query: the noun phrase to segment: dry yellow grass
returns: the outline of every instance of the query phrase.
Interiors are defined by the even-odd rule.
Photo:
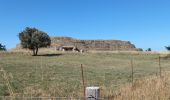
[[[170,98],[170,93],[169,95],[170,91],[170,73],[168,72],[166,72],[161,78],[158,76],[153,76],[148,78],[148,77],[141,80],[139,80],[135,82],[134,83],[132,87],[132,84],[129,84],[123,87],[113,95],[110,96],[111,100],[113,99],[116,100],[169,100]]]
[[[158,60],[159,54],[155,54],[133,53],[122,52],[116,53],[105,52],[83,53],[84,54],[76,53],[50,52],[49,51],[47,55],[41,51],[39,56],[35,57],[31,56],[31,52],[8,52],[0,53],[1,60],[0,65],[7,72],[13,89],[16,96],[31,96],[35,97],[40,96],[48,96],[67,97],[65,96],[74,97],[83,97],[83,90],[80,65],[83,64],[84,68],[85,84],[87,86],[100,86],[101,90],[101,98],[106,97],[111,96],[109,100],[113,100],[112,96],[117,100],[167,100],[169,97],[169,89],[170,78],[167,78],[170,74],[168,73],[160,80],[159,76],[153,76],[159,73],[159,65]],[[161,59],[162,72],[170,70],[169,64],[170,66],[169,58],[165,59]],[[133,57],[134,61],[134,86],[132,91],[131,82],[131,66],[130,62]],[[2,78],[0,76],[0,92],[1,96],[8,92]]]

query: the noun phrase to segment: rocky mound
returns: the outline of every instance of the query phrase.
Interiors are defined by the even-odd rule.
[[[52,42],[51,47],[55,47],[57,49],[62,46],[74,46],[81,50],[86,50],[84,51],[93,50],[109,51],[114,51],[118,50],[123,51],[135,51],[137,50],[134,44],[130,44],[132,43],[128,41],[114,40],[81,40],[75,39],[68,37],[51,37]]]
[[[136,51],[139,49],[136,49],[135,45],[128,41],[114,40],[84,40],[74,39],[70,37],[51,37],[51,45],[49,49],[54,50],[59,50],[60,47],[65,46],[73,46],[79,49],[79,50],[88,51],[92,50],[101,51]],[[21,45],[19,43],[16,47],[16,49],[22,49]]]

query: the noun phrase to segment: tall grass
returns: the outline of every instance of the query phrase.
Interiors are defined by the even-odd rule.
[[[117,93],[118,99],[122,97],[119,96],[120,93],[123,98],[124,91],[129,89],[130,91],[131,87],[130,86],[124,87],[125,84],[130,84],[132,79],[131,76],[131,66],[130,59],[134,58],[133,62],[134,80],[135,87],[137,87],[137,83],[141,83],[135,80],[141,80],[143,77],[147,77],[152,76],[159,73],[158,54],[154,54],[118,53],[86,53],[82,54],[76,53],[69,53],[53,52],[49,54],[45,54],[40,52],[40,56],[34,57],[27,53],[14,52],[12,53],[4,53],[0,54],[0,65],[7,73],[11,85],[14,90],[14,95],[25,96],[52,96],[67,97],[65,96],[74,97],[83,97],[83,87],[81,73],[81,69],[80,65],[83,64],[84,72],[84,82],[85,86],[99,86],[101,89],[101,97],[108,97],[108,95],[115,96]],[[0,95],[5,95],[3,94],[9,92],[3,82],[3,80],[0,76]],[[162,71],[166,70],[170,70],[169,66],[170,64],[169,59],[161,60]],[[117,92],[121,87],[125,90],[121,89],[121,92]],[[138,88],[134,88],[134,90]]]
[[[133,88],[130,84],[120,88],[120,90],[115,93],[116,94],[111,96],[115,99],[113,100],[169,100],[170,98],[170,73],[168,72],[164,72],[163,76],[160,78],[159,76],[155,76],[147,77],[143,79],[139,80],[135,82]]]

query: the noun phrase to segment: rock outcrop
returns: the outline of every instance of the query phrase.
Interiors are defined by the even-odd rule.
[[[111,51],[135,51],[137,50],[134,44],[132,44],[128,41],[114,40],[81,40],[75,39],[68,37],[51,37],[51,41],[52,41],[51,47],[56,47],[54,48],[58,49],[62,46],[74,46],[78,48],[80,50],[88,51],[90,50]]]
[[[135,51],[139,50],[135,47],[135,45],[128,41],[114,40],[84,40],[74,39],[70,37],[51,37],[51,46],[47,49],[56,50],[60,50],[60,48],[64,46],[75,47],[80,50],[87,51]],[[22,49],[21,45],[19,43],[16,47],[17,51],[18,50]]]

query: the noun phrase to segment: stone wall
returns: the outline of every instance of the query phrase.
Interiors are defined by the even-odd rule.
[[[50,48],[47,49],[55,50],[59,50],[60,47],[65,46],[74,46],[80,50],[87,51],[93,50],[100,51],[135,51],[139,50],[135,47],[135,45],[128,41],[114,40],[82,40],[74,39],[70,37],[51,37],[51,44]],[[21,45],[19,43],[16,47],[17,51],[18,50],[22,49]]]
[[[91,50],[109,51],[118,51],[116,50],[123,51],[135,51],[137,50],[134,44],[132,44],[128,41],[114,40],[81,40],[75,39],[68,37],[53,37],[51,38],[52,42],[51,47],[55,47],[57,49],[61,47],[62,46],[75,46],[79,49],[81,50],[81,49],[86,51]]]

